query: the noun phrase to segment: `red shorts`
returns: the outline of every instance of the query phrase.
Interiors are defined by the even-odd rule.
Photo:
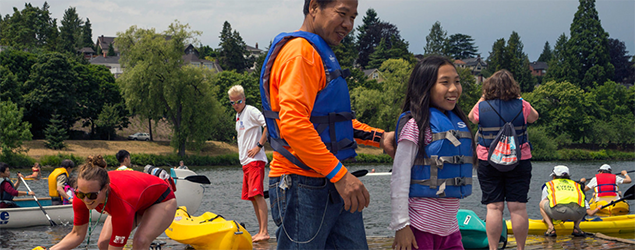
[[[257,195],[263,195],[263,185],[265,165],[265,161],[253,161],[248,164],[243,166],[243,174],[244,172],[243,181],[243,186],[241,199],[245,200],[253,200],[253,197]]]

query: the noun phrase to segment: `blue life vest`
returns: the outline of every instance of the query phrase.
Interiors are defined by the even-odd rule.
[[[499,131],[506,122],[512,122],[516,131],[517,139],[521,147],[528,139],[526,129],[527,128],[523,112],[523,104],[521,99],[515,99],[507,101],[497,100],[480,101],[479,106],[479,118],[478,129],[476,136],[479,145],[489,148]]]
[[[273,149],[294,164],[306,170],[312,169],[291,153],[284,147],[289,145],[280,135],[276,120],[280,120],[278,111],[272,111],[270,101],[270,82],[271,70],[280,50],[290,40],[298,37],[307,40],[318,52],[324,64],[327,86],[317,94],[310,119],[328,150],[340,160],[356,157],[355,149],[357,145],[354,139],[354,133],[352,121],[355,117],[351,109],[350,96],[345,78],[351,73],[347,70],[342,70],[331,48],[320,36],[312,33],[300,31],[290,33],[281,33],[275,38],[263,64],[260,80],[260,89],[264,115],[267,127],[269,141]]]
[[[14,196],[8,193],[6,190],[2,189],[2,190],[0,193],[0,201],[6,201],[8,202],[13,200]],[[0,183],[0,188],[3,184],[3,182],[7,182],[12,186],[10,187],[14,187],[13,183],[9,180],[7,179],[3,179]]]
[[[452,198],[464,198],[472,194],[472,189],[473,146],[472,136],[467,124],[451,111],[447,111],[447,115],[435,108],[430,108],[430,126],[432,134],[432,142],[425,146],[425,156],[419,151],[411,171],[411,181],[409,195],[411,197]],[[395,135],[397,141],[403,127],[412,116],[410,111],[400,114]]]

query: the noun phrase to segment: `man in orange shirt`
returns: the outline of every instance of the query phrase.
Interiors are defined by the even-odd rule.
[[[345,78],[348,72],[341,69],[330,47],[337,45],[354,28],[354,20],[357,15],[357,0],[305,0],[304,9],[305,19],[299,31],[281,34],[276,37],[264,63],[260,81],[264,113],[268,129],[269,141],[275,152],[270,167],[270,201],[273,220],[279,228],[276,232],[279,249],[368,249],[361,212],[370,202],[369,193],[360,180],[353,176],[340,161],[354,157],[357,143],[382,147],[390,156],[394,155],[394,133],[373,128],[354,119]]]

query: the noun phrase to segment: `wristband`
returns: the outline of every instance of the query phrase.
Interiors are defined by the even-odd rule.
[[[264,146],[258,142],[257,145],[260,149],[261,148]]]

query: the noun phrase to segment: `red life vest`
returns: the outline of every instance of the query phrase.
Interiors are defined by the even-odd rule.
[[[608,173],[599,173],[601,174],[596,174],[597,188],[597,195],[598,197],[609,196],[617,196],[617,194],[616,175]]]

